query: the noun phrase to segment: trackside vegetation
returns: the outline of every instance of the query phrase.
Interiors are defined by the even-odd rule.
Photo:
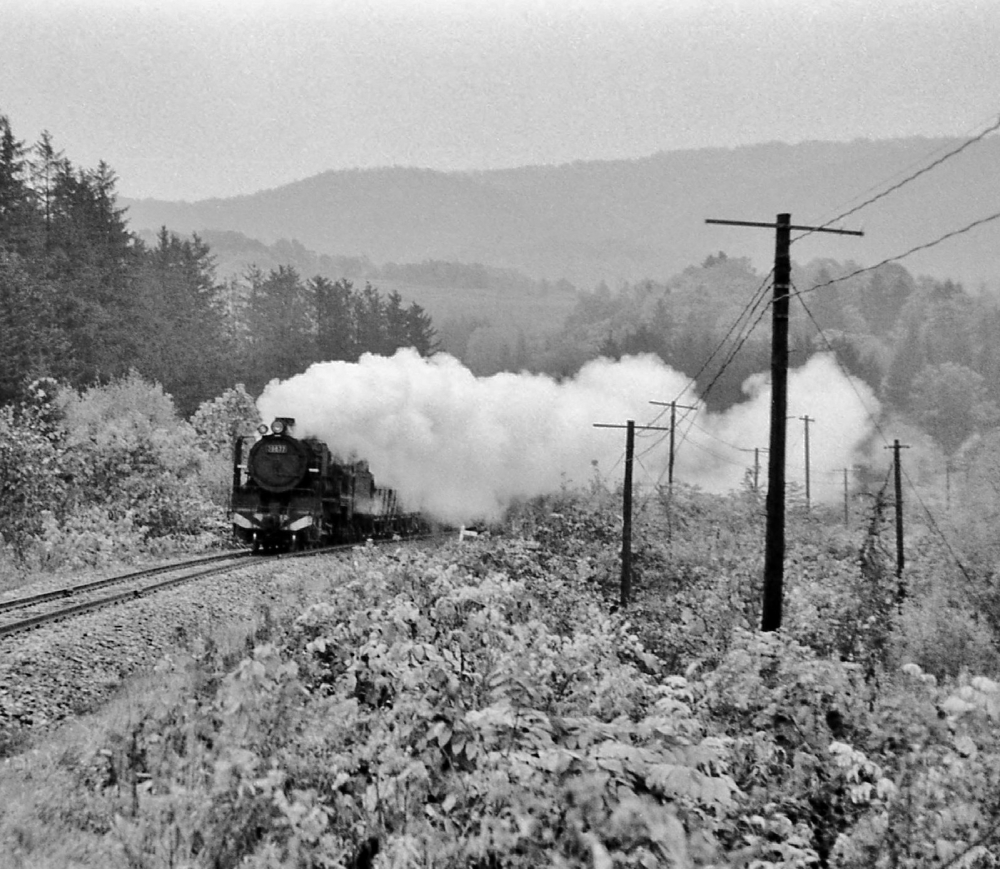
[[[0,588],[25,580],[32,572],[105,565],[111,562],[221,546],[228,539],[225,512],[231,481],[231,446],[234,433],[252,431],[258,420],[254,403],[241,385],[200,406],[189,423],[180,418],[170,395],[132,371],[124,377],[78,391],[46,378],[29,383],[18,403],[0,407]]]
[[[900,608],[878,518],[850,530],[801,514],[792,518],[788,611],[783,631],[761,635],[758,631],[760,504],[752,491],[719,498],[676,486],[671,498],[647,498],[637,528],[635,602],[616,613],[617,498],[596,486],[523,505],[490,535],[432,550],[357,548],[348,563],[287,567],[290,604],[305,585],[314,591],[234,655],[210,637],[193,638],[160,663],[153,690],[135,692],[128,704],[23,768],[19,800],[5,803],[0,835],[13,866],[232,867],[586,867],[643,866],[840,867],[995,866],[1000,834],[1000,699],[996,647],[1000,598],[990,581],[971,572],[960,584],[930,544],[911,568],[910,595]]]

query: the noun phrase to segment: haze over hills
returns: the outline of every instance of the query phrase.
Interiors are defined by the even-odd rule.
[[[330,171],[285,186],[235,198],[185,202],[123,199],[133,231],[166,227],[181,234],[209,229],[237,231],[269,244],[290,238],[321,254],[368,257],[374,263],[443,260],[517,269],[535,278],[566,279],[585,289],[604,279],[611,285],[647,278],[664,279],[716,250],[750,258],[758,268],[769,269],[774,239],[764,230],[704,225],[705,217],[769,221],[779,212],[789,211],[795,224],[820,224],[890,187],[962,143],[959,139],[910,138],[880,141],[773,143],[742,147],[663,152],[639,160],[587,162],[480,172],[442,172],[412,168]],[[865,238],[814,234],[793,246],[793,258],[800,263],[821,257],[870,265],[926,243],[997,211],[1000,200],[1000,136],[990,136],[842,222],[844,227],[865,230]],[[972,291],[983,285],[1000,291],[1000,220],[905,258],[910,272],[961,281]]]

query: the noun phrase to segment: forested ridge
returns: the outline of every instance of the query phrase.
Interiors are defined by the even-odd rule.
[[[376,262],[461,261],[515,269],[535,278],[566,279],[580,287],[666,277],[720,248],[735,256],[752,256],[754,267],[767,269],[770,249],[763,236],[739,227],[705,227],[704,218],[772,219],[777,212],[791,212],[795,223],[821,223],[849,197],[881,186],[909,167],[926,164],[933,155],[959,147],[964,140],[915,138],[872,141],[765,143],[738,147],[669,151],[631,160],[582,161],[569,164],[462,173],[402,167],[327,171],[306,179],[243,196],[191,202],[127,201],[136,228],[154,230],[164,224],[178,231],[235,230],[268,244],[292,237],[313,250],[352,256],[366,255]],[[993,134],[867,209],[844,227],[865,230],[862,239],[814,235],[797,243],[802,260],[823,256],[874,263],[990,212],[1000,196],[1000,136]],[[1000,237],[996,225],[914,255],[906,265],[916,272],[956,280],[977,291],[983,283],[996,291],[1000,277],[993,252]]]
[[[118,206],[114,170],[102,162],[95,170],[74,166],[45,132],[30,146],[16,137],[8,118],[0,116],[0,332],[7,363],[0,375],[0,403],[14,401],[30,381],[46,375],[75,388],[110,381],[132,370],[162,386],[185,416],[238,382],[255,395],[271,378],[286,378],[318,360],[355,360],[365,351],[389,355],[400,346],[414,346],[424,355],[443,345],[480,375],[521,369],[563,377],[594,357],[652,353],[696,380],[710,407],[722,409],[740,400],[743,380],[769,367],[769,326],[766,318],[724,367],[703,364],[763,279],[747,259],[718,253],[676,275],[580,291],[566,281],[536,281],[510,269],[436,261],[376,264],[365,258],[315,255],[293,240],[266,246],[235,234],[211,233],[226,250],[258,250],[267,270],[252,262],[239,273],[219,277],[212,248],[196,233],[184,239],[164,226],[155,236],[131,231],[127,212]],[[844,280],[859,268],[855,263],[818,259],[794,265],[796,290],[791,335],[793,364],[815,351],[834,350],[844,370],[871,385],[884,406],[925,430],[950,457],[974,435],[989,432],[1000,416],[1000,310],[992,294],[972,294],[956,282],[912,275],[901,263],[891,263]],[[494,311],[451,317],[438,330],[421,304],[405,302],[396,288],[384,294],[368,277],[395,285],[435,285],[457,297],[484,289],[519,300],[551,300],[551,318],[530,331],[513,321],[497,323]]]

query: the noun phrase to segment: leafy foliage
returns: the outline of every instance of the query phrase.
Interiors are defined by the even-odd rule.
[[[178,420],[172,401],[159,386],[149,384],[133,372],[124,378],[77,393],[45,380],[33,382],[20,405],[0,408],[0,483],[3,538],[17,558],[52,566],[64,564],[98,563],[180,545],[205,546],[223,532],[220,493],[212,488],[211,457],[200,445],[194,427]],[[213,414],[203,416],[207,425]]]
[[[67,483],[63,472],[65,455],[39,423],[10,406],[0,408],[0,535],[19,557],[24,557],[30,547],[32,539],[42,532],[45,512],[58,507],[64,502],[67,490]]]
[[[239,384],[211,400],[203,402],[191,419],[191,424],[198,437],[198,445],[209,451],[229,457],[236,438],[253,432],[261,421],[253,399],[246,390],[243,384]]]
[[[917,867],[935,861],[973,867],[994,867],[1000,804],[1000,688],[992,676],[938,677],[894,657],[896,624],[875,597],[853,600],[862,581],[879,582],[877,513],[855,541],[865,556],[815,523],[791,583],[807,598],[835,564],[819,610],[790,606],[786,630],[763,635],[738,623],[749,618],[743,589],[713,576],[744,559],[759,508],[752,492],[721,500],[677,488],[671,501],[648,505],[644,528],[663,530],[669,505],[671,537],[649,536],[638,543],[637,597],[626,613],[608,614],[607,598],[615,598],[613,500],[599,490],[524,504],[510,518],[507,535],[456,544],[438,551],[355,549],[347,564],[315,567],[330,591],[289,624],[278,626],[234,669],[206,642],[164,661],[160,671],[180,679],[175,693],[158,693],[125,731],[112,732],[80,765],[78,788],[104,808],[104,823],[129,865],[463,867],[563,866]],[[680,540],[705,532],[728,518],[700,561]],[[847,630],[846,617],[867,619],[867,611],[883,622],[880,632]],[[918,608],[926,589],[913,582],[906,606]],[[659,593],[669,602],[678,609],[651,609]],[[884,585],[898,617],[891,574]],[[724,627],[716,635],[714,622],[735,607]]]

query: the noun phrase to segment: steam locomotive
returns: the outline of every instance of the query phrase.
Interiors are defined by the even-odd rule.
[[[342,462],[333,455],[326,444],[315,438],[298,439],[292,433],[295,419],[282,417],[258,427],[258,437],[240,437],[235,441],[230,516],[235,538],[257,551],[293,550],[356,540],[414,533],[422,526],[419,515],[401,511],[395,490],[377,487],[366,461]]]

